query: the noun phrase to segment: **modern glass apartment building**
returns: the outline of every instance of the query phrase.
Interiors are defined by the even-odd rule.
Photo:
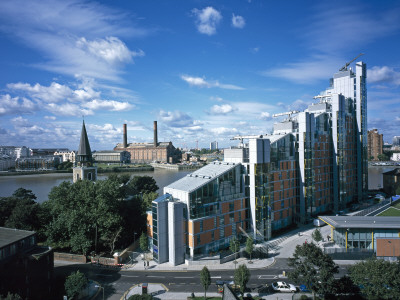
[[[364,63],[357,63],[355,72],[343,68],[330,81],[330,87],[315,97],[316,102],[302,112],[288,112],[288,118],[275,124],[272,135],[238,136],[239,146],[224,150],[224,162],[215,162],[202,168],[164,188],[165,195],[153,201],[153,216],[149,215],[148,227],[151,227],[154,257],[160,262],[169,261],[174,264],[179,264],[202,255],[208,255],[229,246],[229,241],[234,237],[243,237],[248,234],[260,241],[271,239],[272,232],[286,227],[294,223],[306,223],[319,214],[330,211],[335,213],[355,202],[359,202],[366,198],[367,188],[367,150],[366,113],[366,67]],[[168,244],[162,256],[160,230],[168,233],[164,244]],[[159,220],[161,206],[165,209],[162,229]]]

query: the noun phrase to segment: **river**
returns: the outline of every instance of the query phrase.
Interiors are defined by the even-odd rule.
[[[37,202],[41,203],[48,200],[48,194],[54,186],[57,186],[64,181],[68,181],[72,182],[72,173],[67,174],[63,173],[51,173],[47,174],[24,175],[8,176],[0,176],[0,197],[11,196],[15,190],[21,187],[32,191],[37,197]],[[145,176],[143,175],[151,176],[155,179],[159,188],[158,192],[161,196],[164,187],[177,180],[194,171],[195,170],[181,170],[181,171],[156,168],[152,171],[148,171],[131,173],[116,173],[119,174],[128,174],[134,176]],[[106,179],[110,173],[98,174],[98,179],[101,180]]]

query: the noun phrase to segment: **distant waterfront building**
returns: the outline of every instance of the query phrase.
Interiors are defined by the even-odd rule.
[[[393,137],[392,146],[400,146],[400,136],[395,136]]]
[[[130,161],[130,153],[127,151],[97,151],[93,153],[93,158],[95,162],[110,163],[129,163]]]
[[[61,156],[62,158],[62,162],[66,162],[69,161],[73,163],[75,163],[76,155],[76,151],[71,151],[67,150],[69,151],[58,151],[54,152],[54,155],[57,156]]]
[[[6,155],[13,158],[27,157],[30,156],[29,148],[28,148],[24,146],[0,146],[0,155]]]
[[[385,172],[383,174],[383,191],[389,195],[394,195],[398,194],[396,192],[397,190],[400,186],[400,169],[398,168]]]
[[[93,161],[92,154],[89,141],[87,134],[85,125],[84,120],[82,126],[80,142],[78,152],[76,156],[76,165],[73,169],[73,182],[80,180],[86,180],[97,181],[97,167],[93,166]]]
[[[160,262],[168,261],[173,264],[179,264],[226,248],[232,238],[237,237],[243,242],[248,234],[259,240],[270,240],[272,233],[296,223],[307,223],[318,215],[325,212],[339,212],[352,204],[367,199],[368,185],[368,146],[366,105],[366,64],[358,62],[354,71],[343,68],[330,79],[330,87],[316,96],[317,102],[309,106],[305,111],[282,113],[289,118],[275,124],[272,135],[240,136],[233,138],[240,140],[239,146],[224,150],[224,163],[214,162],[169,185],[164,188],[164,195],[153,201],[152,211],[148,216],[148,226],[154,258]]]
[[[61,163],[61,159],[59,156],[49,155],[47,156],[37,156],[20,158],[16,159],[15,163],[15,167],[16,171],[24,171],[51,170],[55,170],[60,163]]]
[[[158,142],[157,121],[154,121],[154,138],[153,143],[127,143],[127,128],[125,123],[123,129],[124,127],[123,143],[119,143],[114,149],[116,151],[128,151],[131,156],[131,163],[150,163],[155,161],[165,163],[174,163],[181,159],[181,151],[177,149],[173,146],[172,142]]]
[[[53,282],[54,256],[52,248],[45,246],[38,246],[36,242],[36,236],[35,232],[8,228],[0,227],[0,295],[7,295],[8,292],[17,294],[24,299],[51,299],[51,293]]]
[[[216,141],[212,142],[210,144],[210,150],[217,150],[218,148],[218,142]]]
[[[41,156],[54,155],[55,152],[67,152],[70,150],[66,148],[31,148],[30,151],[30,155],[33,156]]]
[[[400,161],[400,153],[393,153],[390,159],[390,160],[395,161]]]
[[[379,160],[378,156],[383,154],[383,134],[379,134],[378,130],[377,129],[373,129],[369,131],[368,132],[368,158],[372,160]]]
[[[7,155],[0,154],[0,171],[6,171],[10,169],[15,168],[15,158],[13,158]]]

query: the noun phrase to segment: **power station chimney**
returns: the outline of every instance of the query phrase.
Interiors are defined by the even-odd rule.
[[[154,121],[154,147],[157,147],[158,142],[157,127],[157,121]]]
[[[123,124],[123,148],[127,148],[127,124]]]

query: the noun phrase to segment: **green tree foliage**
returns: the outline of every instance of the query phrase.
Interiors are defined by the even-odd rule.
[[[108,244],[112,243],[115,236],[123,225],[123,220],[120,214],[120,209],[123,196],[120,186],[117,182],[111,180],[95,181],[80,180],[75,183],[64,182],[50,191],[48,205],[52,219],[46,227],[46,232],[48,240],[51,244],[63,247],[70,247],[74,253],[78,253],[87,254],[92,248],[94,251],[98,243],[104,247]]]
[[[0,226],[25,230],[36,231],[40,228],[40,221],[38,216],[40,213],[40,205],[35,202],[36,197],[31,190],[27,190],[23,188],[19,188],[13,193],[11,197],[0,197]]]
[[[141,294],[136,294],[131,296],[127,299],[130,300],[150,300],[154,299],[151,295],[147,294],[139,295]]]
[[[235,253],[235,261],[236,259],[236,255],[239,250],[240,246],[240,244],[237,238],[235,236],[234,238],[230,240],[230,251],[231,249],[232,253]]]
[[[0,295],[0,300],[24,300],[17,294],[11,294],[9,291],[7,295],[7,296],[4,297]]]
[[[377,157],[379,161],[386,161],[390,160],[390,157],[387,155],[383,153],[384,154],[379,154],[378,157]]]
[[[339,279],[336,279],[334,285],[332,289],[335,295],[338,295],[345,294],[343,295],[359,294],[360,290],[354,283],[350,277],[345,275]]]
[[[317,228],[313,231],[312,236],[313,240],[318,243],[318,242],[322,241],[323,238],[319,228]]]
[[[57,170],[67,170],[72,172],[73,164],[73,163],[69,161],[66,161],[61,163],[57,166]]]
[[[400,261],[393,263],[379,259],[368,259],[370,260],[363,261],[352,266],[349,270],[350,277],[354,283],[360,287],[362,293],[369,299],[400,299]]]
[[[246,265],[242,264],[235,270],[234,275],[234,279],[235,285],[238,285],[243,299],[245,289],[247,284],[250,279],[250,272]]]
[[[156,182],[153,177],[149,176],[135,176],[129,181],[128,185],[137,193],[135,194],[140,194],[144,195],[144,194],[157,191],[159,187],[157,186]]]
[[[207,299],[206,294],[206,292],[211,283],[211,278],[210,273],[207,267],[205,265],[201,271],[200,276],[201,283],[204,288],[204,299]]]
[[[153,200],[154,200],[158,197],[158,193],[156,192],[150,192],[143,194],[143,197],[142,197],[144,209],[146,209],[146,210],[151,208],[151,204]]]
[[[288,259],[288,266],[293,268],[293,271],[289,272],[288,277],[297,283],[305,283],[307,287],[315,293],[326,295],[331,293],[334,282],[334,274],[338,272],[338,267],[329,256],[323,253],[322,250],[313,243],[304,243],[304,244],[296,246],[293,256]]]
[[[143,232],[140,237],[139,244],[140,242],[140,248],[143,250],[141,251],[147,252],[149,249],[148,240],[147,236],[145,232]]]
[[[88,280],[84,274],[78,271],[71,273],[66,279],[64,287],[67,295],[68,299],[73,299],[78,296],[81,291],[86,288],[88,284]]]
[[[254,240],[249,236],[246,241],[246,247],[245,251],[247,252],[250,257],[250,262],[251,260],[252,253],[254,250]]]

